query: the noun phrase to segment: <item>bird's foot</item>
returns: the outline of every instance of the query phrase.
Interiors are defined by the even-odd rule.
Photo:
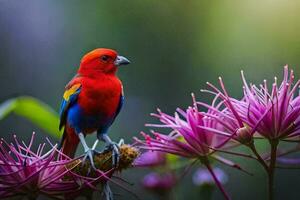
[[[93,149],[89,148],[85,150],[85,154],[82,160],[82,164],[86,164],[85,163],[88,158],[90,162],[90,166],[88,171],[90,172],[92,167],[93,170],[97,170],[96,169],[94,162],[94,155],[99,153]]]
[[[109,142],[111,143],[108,143],[104,150],[105,151],[112,151],[112,165],[115,169],[118,166],[120,158],[120,146],[119,144],[114,142]]]

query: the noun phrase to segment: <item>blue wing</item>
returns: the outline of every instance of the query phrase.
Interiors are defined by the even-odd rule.
[[[60,109],[60,121],[59,130],[60,130],[65,126],[67,118],[67,114],[70,107],[77,101],[79,93],[80,93],[81,89],[81,84],[79,83],[76,84],[68,88],[64,93],[63,98]]]

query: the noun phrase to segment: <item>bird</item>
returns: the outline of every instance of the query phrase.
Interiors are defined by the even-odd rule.
[[[118,55],[118,54],[115,50],[104,48],[98,48],[89,52],[82,57],[77,73],[66,86],[64,91],[63,98],[60,108],[60,119],[59,130],[63,130],[61,141],[59,146],[62,150],[63,153],[71,158],[74,158],[79,142],[82,144],[85,154],[84,153],[83,164],[87,158],[90,160],[91,165],[95,170],[95,165],[93,159],[94,154],[98,152],[94,149],[99,141],[104,141],[106,144],[105,150],[112,150],[112,163],[115,167],[118,163],[119,157],[119,148],[118,144],[112,141],[108,135],[108,130],[121,110],[124,100],[123,84],[116,74],[120,66],[127,65],[131,63],[126,57]],[[91,149],[84,140],[86,136],[93,133],[97,133],[97,139]]]

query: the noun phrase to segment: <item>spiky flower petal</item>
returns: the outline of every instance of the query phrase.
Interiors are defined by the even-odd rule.
[[[244,99],[236,104],[236,106],[239,111],[241,117],[246,124],[251,127],[256,126],[256,121],[261,121],[257,127],[257,132],[264,137],[271,139],[284,139],[293,138],[300,135],[300,122],[300,98],[294,95],[299,86],[300,82],[299,80],[294,84],[294,74],[293,70],[289,70],[287,65],[284,68],[283,78],[282,82],[278,85],[276,76],[275,78],[271,90],[268,90],[267,81],[258,87],[254,85],[248,85],[242,72],[242,77],[244,85]]]
[[[218,124],[211,118],[204,115],[203,113],[199,112],[196,103],[194,106],[189,108],[185,111],[178,108],[174,116],[169,115],[158,110],[158,114],[151,114],[158,118],[162,124],[147,124],[151,127],[167,128],[171,128],[173,131],[168,135],[152,131],[152,133],[155,137],[154,138],[142,132],[142,134],[145,138],[145,141],[143,141],[136,139],[139,143],[144,144],[140,147],[147,149],[169,153],[185,157],[192,158],[197,158],[209,155],[213,153],[216,149],[220,148],[225,145],[230,135],[227,133],[217,129]]]

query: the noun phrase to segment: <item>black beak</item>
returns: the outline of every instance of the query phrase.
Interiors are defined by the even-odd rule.
[[[126,58],[122,56],[117,56],[117,57],[114,63],[116,66],[126,65],[130,64],[130,61]]]

